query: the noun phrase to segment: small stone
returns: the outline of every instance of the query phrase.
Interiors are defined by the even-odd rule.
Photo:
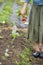
[[[0,61],[0,65],[2,64]]]
[[[4,54],[6,55],[4,56],[9,57],[9,54],[7,53]]]
[[[10,49],[6,49],[5,52],[8,52],[9,50]]]
[[[3,24],[5,24],[5,21],[3,21]]]

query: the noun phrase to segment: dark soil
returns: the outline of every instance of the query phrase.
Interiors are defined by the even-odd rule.
[[[9,26],[5,24],[6,25],[0,25],[0,30],[2,30],[2,32],[0,32],[0,36],[2,36],[2,38],[0,38],[0,63],[3,63],[0,65],[17,65],[15,64],[16,60],[19,61],[21,61],[19,57],[19,55],[24,49],[24,47],[23,46],[26,41],[25,42],[25,37],[21,36],[22,37],[18,37],[15,39],[12,38],[11,35],[12,30],[10,29],[11,30],[7,29],[5,29],[9,27]],[[5,57],[5,50],[8,49],[10,50],[8,52],[9,56],[10,57]]]
[[[25,50],[24,45],[27,47],[29,47],[31,50],[31,44],[27,44],[30,43],[26,38],[24,35],[23,33],[23,35],[18,37],[15,39],[12,38],[11,35],[12,30],[10,29],[7,29],[7,30],[3,28],[7,27],[8,28],[8,25],[4,24],[6,25],[0,25],[0,30],[3,30],[0,32],[0,36],[4,37],[2,38],[0,38],[0,65],[16,65],[16,61],[21,62],[20,56],[19,58],[20,53],[23,53],[21,52]],[[32,56],[30,53],[30,59],[31,65],[43,65],[43,59],[38,59],[40,58],[37,59],[33,57]],[[5,52],[7,48],[8,50],[8,52],[9,56],[5,56]],[[11,25],[10,27],[12,27]],[[22,64],[21,63],[21,65],[22,65]]]

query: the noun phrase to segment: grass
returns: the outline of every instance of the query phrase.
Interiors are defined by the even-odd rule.
[[[0,23],[3,23],[3,21],[7,22],[9,19],[9,17],[12,12],[12,1],[8,2],[6,4],[3,8],[3,9],[0,13]]]
[[[20,57],[22,61],[21,62],[22,65],[30,65],[30,53],[31,53],[29,48],[26,48],[25,46],[25,51],[24,52],[20,54]]]
[[[29,48],[26,48],[25,46],[25,51],[22,52],[19,56],[21,60],[20,62],[16,61],[15,60],[16,65],[31,65],[30,60],[30,53],[31,53]]]

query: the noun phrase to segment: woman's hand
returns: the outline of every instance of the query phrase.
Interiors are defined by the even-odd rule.
[[[26,14],[26,10],[24,9],[21,10],[21,15],[22,15]]]

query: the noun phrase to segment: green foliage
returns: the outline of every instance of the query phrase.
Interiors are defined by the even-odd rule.
[[[14,39],[18,36],[20,35],[16,32],[11,35]]]
[[[7,0],[0,0],[0,4],[1,4]]]
[[[16,3],[19,5],[23,5],[24,2],[21,2],[20,0]]]
[[[4,20],[5,22],[9,21],[9,17],[12,12],[12,2],[10,1],[11,2],[7,2],[7,3],[4,7],[2,11],[0,13],[0,23],[3,23]]]
[[[15,39],[18,35],[19,37],[19,33],[16,32],[16,30],[15,28],[12,32],[11,36]]]
[[[12,0],[16,2],[17,2],[18,5],[23,6],[23,5],[25,1],[23,0]],[[33,2],[33,0],[30,0],[31,5]]]
[[[16,65],[19,65],[19,62],[17,61],[15,61]]]
[[[30,0],[30,3],[33,4],[33,0]]]
[[[24,0],[12,0],[15,1],[18,5],[22,6],[24,2],[22,1]]]
[[[21,9],[17,9],[19,10],[16,10],[16,14],[19,18],[21,14],[20,15]]]
[[[22,51],[24,52],[20,54],[20,57],[22,61],[21,62],[22,65],[30,65],[30,61],[29,63],[30,57],[30,52],[31,54],[30,49],[25,47],[25,51]]]

